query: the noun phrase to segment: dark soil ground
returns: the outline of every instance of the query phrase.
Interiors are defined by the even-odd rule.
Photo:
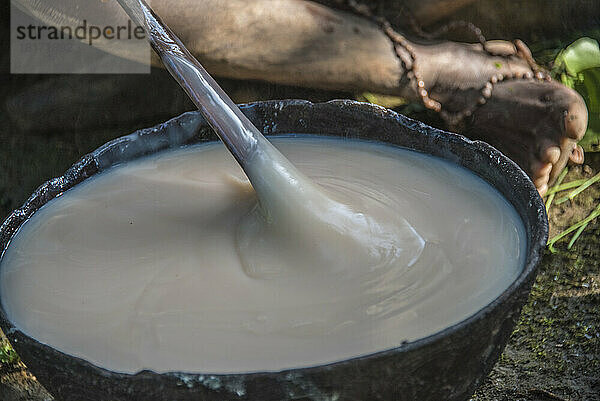
[[[568,238],[556,245],[557,253],[547,252],[541,265],[527,305],[523,309],[520,321],[512,335],[509,343],[492,372],[473,398],[472,401],[505,400],[541,401],[564,400],[600,400],[600,219],[595,219],[575,243],[571,250],[567,249]],[[573,201],[553,206],[550,211],[551,237],[578,221],[586,217],[600,201],[600,185],[594,185],[577,197]],[[565,181],[588,177],[600,170],[600,153],[587,155],[587,166],[571,169]]]
[[[13,209],[19,206],[38,185],[49,178],[59,175],[82,155],[115,137],[159,122],[193,107],[162,71],[153,71],[152,76],[41,76],[10,76],[0,92],[0,222]],[[600,400],[600,221],[596,218],[570,250],[565,249],[567,241],[557,244],[558,253],[548,252],[542,263],[528,303],[504,353],[485,382],[471,399],[479,401],[503,400],[541,401],[564,400],[577,401]],[[0,362],[0,401],[37,401],[53,399],[18,360]],[[352,95],[327,93],[248,82],[221,81],[238,102],[256,99],[292,97],[319,100]],[[586,216],[600,201],[600,183],[576,197],[573,202],[553,206],[550,213],[551,236]],[[600,171],[600,154],[589,154],[586,167],[572,169],[564,182],[588,176]],[[146,95],[140,95],[142,88],[148,88]]]

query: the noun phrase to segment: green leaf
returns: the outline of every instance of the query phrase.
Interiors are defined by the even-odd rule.
[[[600,67],[600,47],[597,41],[590,38],[585,37],[579,39],[570,45],[564,50],[560,52],[556,59],[555,64],[557,66],[563,66],[568,74],[572,76],[576,76],[583,71],[588,69]]]
[[[2,340],[0,343],[0,364],[12,364],[18,362],[20,359],[8,341]]]
[[[574,89],[581,94],[585,101],[588,109],[588,128],[584,137],[579,143],[587,152],[596,152],[600,151],[600,67],[586,70],[579,74],[581,78],[574,84]]]
[[[555,78],[560,78],[561,82],[567,86],[576,90],[585,100],[588,110],[588,128],[584,137],[580,143],[584,150],[588,152],[600,151],[600,46],[596,40],[585,37],[579,39],[560,52],[556,58],[554,65],[553,72]]]
[[[405,99],[400,97],[388,95],[377,94],[368,92],[365,92],[355,97],[360,101],[365,101],[370,103],[379,105],[391,109],[408,103]]]

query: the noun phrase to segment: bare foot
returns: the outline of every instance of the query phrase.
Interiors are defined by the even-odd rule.
[[[583,149],[577,143],[585,133],[587,125],[587,110],[583,99],[574,91],[558,83],[529,80],[514,80],[497,84],[489,101],[477,109],[466,123],[465,134],[472,138],[481,139],[491,144],[507,155],[523,168],[531,177],[542,197],[568,162],[580,164],[584,161]]]
[[[587,125],[587,110],[583,99],[573,90],[555,82],[544,79],[544,74],[534,71],[530,51],[522,42],[493,41],[486,44],[486,51],[481,44],[472,45],[449,42],[424,46],[414,46],[415,69],[421,76],[430,99],[439,102],[442,114],[452,128],[461,132],[471,138],[484,140],[500,150],[522,167],[530,176],[542,197],[568,162],[583,164],[583,150],[577,143],[585,133]]]

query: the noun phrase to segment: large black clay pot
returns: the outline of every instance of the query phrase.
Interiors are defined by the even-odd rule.
[[[286,133],[318,134],[375,140],[400,146],[446,159],[470,170],[491,184],[514,206],[524,223],[528,249],[524,269],[515,281],[494,301],[469,318],[435,334],[390,350],[327,365],[277,372],[223,375],[175,373],[160,374],[144,371],[134,375],[114,373],[40,343],[17,330],[0,309],[0,325],[26,364],[44,386],[59,400],[104,400],[108,401],[195,400],[397,400],[441,401],[466,400],[487,375],[503,349],[526,301],[548,233],[547,219],[542,201],[532,183],[518,166],[489,145],[435,129],[377,106],[349,101],[338,101],[316,104],[304,101],[270,101],[243,105],[242,110],[264,134],[274,135]],[[13,212],[0,228],[0,249],[4,250],[21,225],[45,203],[89,177],[114,165],[170,148],[217,138],[198,112],[189,112],[162,124],[112,141],[84,157],[63,175],[42,185],[21,208]]]

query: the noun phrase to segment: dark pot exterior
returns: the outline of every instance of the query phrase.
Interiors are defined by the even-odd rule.
[[[496,188],[512,203],[524,222],[528,244],[526,266],[518,279],[493,302],[469,318],[429,337],[401,345],[397,348],[362,357],[327,365],[277,372],[220,375],[175,373],[162,374],[146,371],[133,375],[113,373],[44,345],[18,331],[0,309],[0,325],[21,357],[42,384],[59,400],[104,400],[108,401],[193,400],[396,400],[443,401],[466,400],[487,375],[505,346],[527,298],[548,234],[548,226],[544,206],[532,183],[518,166],[486,143],[469,140],[459,135],[438,130],[380,107],[351,101],[337,101],[315,104],[305,101],[290,100],[259,102],[241,106],[242,110],[264,134],[273,135],[287,133],[332,135],[381,141],[437,156],[468,168]],[[217,138],[198,112],[189,112],[160,125],[114,140],[85,156],[62,176],[40,186],[24,205],[10,215],[0,228],[0,248],[4,251],[20,226],[45,203],[89,177],[114,165],[166,149]]]

